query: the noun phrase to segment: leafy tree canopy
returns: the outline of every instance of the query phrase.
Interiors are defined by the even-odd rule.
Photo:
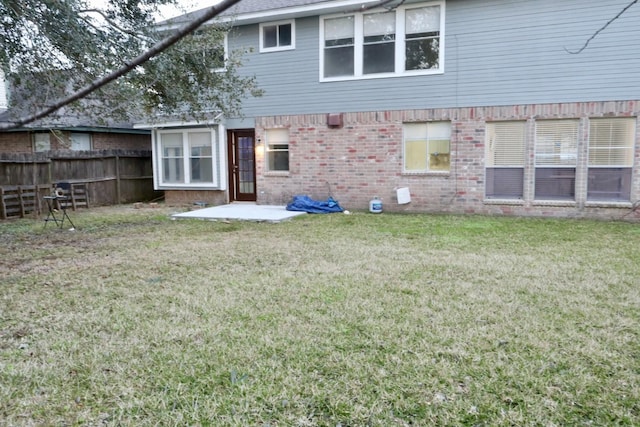
[[[90,85],[109,73],[119,69],[169,35],[169,31],[153,23],[159,7],[176,3],[177,0],[105,0],[98,8],[83,0],[0,0],[0,67],[11,87],[10,98],[12,109],[22,116],[35,113],[65,96]],[[205,25],[187,35],[161,53],[138,65],[121,77],[94,91],[88,97],[67,106],[65,113],[91,117],[97,123],[106,123],[105,117],[110,121],[153,120],[163,116],[184,119],[202,119],[221,112],[226,115],[238,114],[243,97],[260,94],[254,79],[237,74],[240,58],[232,51],[225,57],[224,38],[229,28],[220,21],[214,25]]]

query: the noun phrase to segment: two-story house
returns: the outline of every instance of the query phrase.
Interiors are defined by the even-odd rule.
[[[233,21],[226,49],[245,51],[242,73],[255,76],[264,96],[244,100],[242,117],[213,117],[210,123],[165,123],[153,129],[155,189],[164,190],[169,203],[203,200],[216,204],[245,200],[265,204],[285,204],[297,193],[321,199],[331,195],[347,209],[366,209],[374,195],[383,199],[385,210],[435,212],[613,218],[629,217],[640,199],[640,136],[638,122],[640,91],[640,4],[632,6],[616,18],[629,0],[503,0],[412,0],[392,2],[385,8],[367,9],[375,0],[244,0],[222,17]],[[409,188],[411,203],[398,204],[396,197],[398,188]],[[166,25],[177,25],[200,12],[195,12],[175,19]]]

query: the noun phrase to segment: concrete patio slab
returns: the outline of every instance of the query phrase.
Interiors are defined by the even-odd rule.
[[[287,211],[285,206],[259,205],[251,203],[231,203],[231,204],[209,207],[172,215],[172,218],[179,219],[225,220],[238,220],[274,222],[278,222],[290,219],[297,216],[306,214],[302,212]]]

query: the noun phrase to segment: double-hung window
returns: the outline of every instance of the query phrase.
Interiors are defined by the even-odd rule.
[[[260,24],[260,52],[267,52],[292,49],[295,49],[295,21],[292,20],[286,21],[271,23],[264,23]]]
[[[92,150],[92,143],[91,134],[87,133],[78,133],[72,132],[70,135],[70,149],[76,151],[88,151]]]
[[[635,133],[635,118],[598,118],[590,120],[589,142],[587,200],[596,201],[629,201],[630,197]]]
[[[49,132],[38,132],[33,134],[34,150],[36,152],[41,152],[51,150],[51,145],[50,136]]]
[[[516,122],[500,122],[486,123],[486,185],[485,194],[487,198],[508,199],[522,199],[524,185],[525,135],[525,128],[526,122],[520,121]]]
[[[354,35],[354,16],[347,16],[329,19],[324,20],[324,77],[328,78],[332,77],[353,76],[354,72],[354,56],[355,52]]]
[[[369,74],[395,72],[395,33],[396,29],[394,12],[386,12],[382,13],[368,14],[364,15],[363,64],[363,74]]]
[[[578,120],[544,120],[536,122],[535,156],[535,199],[542,200],[575,200],[575,183],[577,160]]]
[[[268,129],[265,134],[267,153],[267,170],[270,171],[284,172],[289,171],[289,133],[288,129]]]
[[[165,187],[200,186],[214,187],[218,185],[217,154],[216,134],[214,130],[208,129],[192,129],[188,130],[168,130],[158,132],[157,140],[159,167],[160,185]]]
[[[442,72],[442,39],[444,31],[444,2],[432,2],[413,5],[400,6],[390,11],[358,13],[321,18],[320,31],[321,50],[320,61],[321,66],[320,77],[322,81],[380,77],[390,77],[411,74],[426,74]]]
[[[404,143],[403,145],[404,173],[411,173],[448,172],[450,169],[450,144],[451,126],[450,122],[430,122],[426,123],[408,123],[404,125]]]
[[[405,70],[425,70],[438,69],[440,62],[440,6],[430,6],[412,9],[407,9],[405,15]]]

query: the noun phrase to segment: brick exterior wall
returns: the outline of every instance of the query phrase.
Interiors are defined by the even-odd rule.
[[[93,149],[96,150],[116,149],[129,150],[151,150],[151,136],[149,135],[113,133],[93,133],[92,136]]]
[[[7,153],[29,153],[33,151],[32,147],[32,143],[31,134],[24,132],[9,132],[5,133],[0,133],[0,152]]]
[[[215,206],[225,204],[227,203],[227,192],[223,191],[191,190],[165,190],[164,192],[166,204],[172,206],[187,206],[194,205],[195,202],[204,202],[208,205]]]
[[[305,194],[317,199],[325,199],[331,195],[346,209],[365,210],[373,196],[383,199],[385,211],[461,213],[559,217],[584,217],[608,219],[640,219],[640,212],[632,210],[632,203],[640,199],[640,127],[636,121],[636,139],[631,198],[630,203],[595,203],[586,201],[586,171],[589,119],[601,117],[637,117],[640,101],[523,105],[493,107],[344,113],[342,127],[328,127],[326,114],[261,117],[256,120],[256,140],[265,140],[265,130],[275,128],[289,128],[289,172],[270,172],[265,169],[264,155],[259,150],[256,158],[258,204],[286,204],[295,194]],[[575,202],[534,200],[534,141],[536,121],[544,119],[580,119],[580,133]],[[523,200],[484,200],[485,183],[485,124],[489,121],[523,120],[527,122],[525,181]],[[449,173],[403,174],[403,122],[451,121],[451,165]],[[409,187],[412,202],[403,206],[397,203],[396,191],[400,187]]]

